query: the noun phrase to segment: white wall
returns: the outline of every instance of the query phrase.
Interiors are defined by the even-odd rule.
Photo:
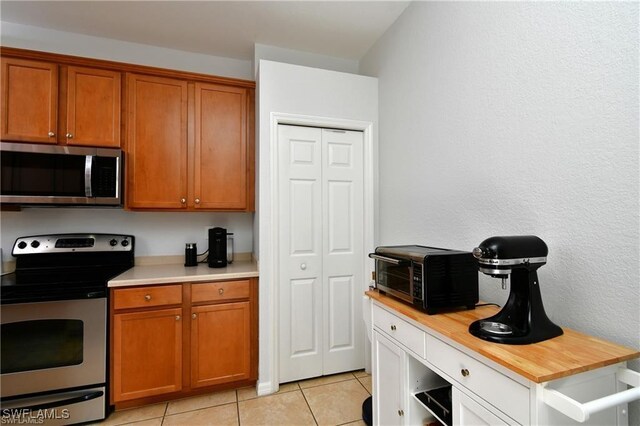
[[[378,100],[377,79],[358,75],[261,60],[259,66],[257,85],[258,89],[258,150],[259,154],[258,163],[260,186],[257,214],[259,219],[260,295],[259,333],[260,337],[259,362],[259,383],[258,392],[263,393],[269,392],[277,388],[278,380],[274,373],[273,362],[278,362],[274,355],[274,327],[278,314],[273,310],[271,297],[274,271],[272,266],[273,254],[271,243],[274,237],[271,213],[272,203],[271,184],[276,177],[272,171],[271,157],[272,147],[278,141],[272,138],[271,119],[273,113],[303,115],[313,117],[350,120],[372,123],[373,145],[375,149],[377,137]]]
[[[21,236],[54,233],[83,232],[115,233],[130,234],[136,237],[136,256],[175,255],[184,254],[185,243],[197,243],[199,253],[204,251],[208,248],[207,228],[218,226],[225,228],[234,233],[234,248],[236,253],[252,253],[252,213],[202,213],[130,212],[118,209],[70,208],[29,208],[19,212],[3,212],[1,224],[1,242],[5,261],[12,259],[10,253],[16,238]]]
[[[254,44],[254,71],[257,75],[260,60],[266,60],[323,69],[352,73],[357,73],[359,65],[358,60],[353,60],[317,54],[261,44]]]
[[[207,247],[205,226],[222,226],[235,233],[235,252],[253,252],[253,214],[233,213],[205,213],[129,212],[125,210],[84,208],[75,209],[41,208],[30,208],[19,212],[1,212],[1,243],[4,261],[11,260],[11,249],[16,237],[41,233],[84,232],[108,232],[133,234],[137,237],[136,256],[173,255],[184,254],[184,242],[197,242],[199,251],[203,252]],[[3,22],[0,28],[2,45],[6,46],[152,66],[253,80],[251,61],[209,56],[102,38],[64,32],[17,24]]]
[[[181,51],[153,46],[54,30],[2,21],[0,27],[0,34],[2,46],[50,52],[157,67],[237,78],[253,80],[252,61],[248,61]]]
[[[379,164],[380,244],[418,243],[470,250],[488,236],[535,233],[549,245],[548,263],[538,271],[547,314],[560,325],[640,349],[639,118],[638,2],[414,2],[361,61],[360,72],[379,78],[380,107]],[[499,281],[484,276],[480,282],[482,299],[502,302],[507,295],[499,290]],[[634,402],[630,424],[640,424],[639,404]]]

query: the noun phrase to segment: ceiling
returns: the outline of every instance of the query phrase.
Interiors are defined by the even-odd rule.
[[[359,60],[408,6],[409,1],[13,1],[1,0],[0,5],[0,19],[4,21],[149,45],[252,61],[255,43],[354,60]]]

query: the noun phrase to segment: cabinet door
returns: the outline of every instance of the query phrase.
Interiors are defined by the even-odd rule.
[[[182,389],[182,308],[176,308],[114,315],[113,330],[113,402],[116,402],[174,392]]]
[[[406,424],[406,398],[404,384],[407,380],[406,375],[406,355],[403,350],[384,337],[378,331],[374,331],[373,375],[374,379],[373,386],[373,407],[374,425],[399,425]]]
[[[238,302],[192,307],[191,334],[191,384],[193,388],[247,379],[250,377],[251,340],[250,319],[250,302]]]
[[[24,141],[56,144],[58,90],[58,66],[50,63],[9,58],[2,58],[2,117],[1,134],[2,140]]]
[[[485,425],[489,426],[514,424],[514,422],[507,423],[495,414],[490,411],[486,408],[482,406],[454,387],[452,393],[453,425],[471,425],[478,426]]]
[[[188,93],[186,81],[131,74],[127,74],[127,87],[128,108],[127,117],[127,162],[128,166],[127,205],[131,208],[186,208],[187,204],[187,103]]]
[[[120,147],[121,85],[121,76],[119,72],[87,68],[69,67],[67,73],[67,97],[66,120],[66,133],[62,135],[60,139],[71,145],[114,147]]]
[[[195,132],[194,207],[198,209],[223,209],[242,210],[247,209],[247,153],[248,149],[247,136],[247,89],[208,84],[195,83]]]

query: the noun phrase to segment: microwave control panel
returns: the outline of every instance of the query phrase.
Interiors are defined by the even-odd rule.
[[[423,300],[423,264],[412,261],[412,266],[411,270],[412,272],[411,276],[412,284],[412,295],[414,299]]]

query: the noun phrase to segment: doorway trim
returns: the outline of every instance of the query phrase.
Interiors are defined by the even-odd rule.
[[[268,284],[269,305],[268,309],[271,317],[267,327],[260,327],[261,332],[268,332],[268,340],[271,346],[267,359],[260,359],[259,363],[263,365],[268,362],[270,369],[270,378],[263,382],[259,380],[257,387],[257,395],[264,395],[277,392],[279,388],[279,299],[279,252],[280,246],[278,237],[280,226],[278,214],[279,198],[278,178],[279,174],[278,155],[278,126],[283,124],[359,131],[363,132],[363,157],[364,224],[364,251],[372,252],[374,248],[375,177],[374,172],[375,149],[374,144],[373,122],[336,118],[285,113],[271,112],[270,117],[269,140],[270,159],[269,157],[270,179],[269,186],[271,195],[270,202],[270,234],[260,238],[267,238],[270,246]],[[363,293],[368,287],[367,280],[372,269],[372,262],[363,261],[363,276],[365,280],[362,289]]]

